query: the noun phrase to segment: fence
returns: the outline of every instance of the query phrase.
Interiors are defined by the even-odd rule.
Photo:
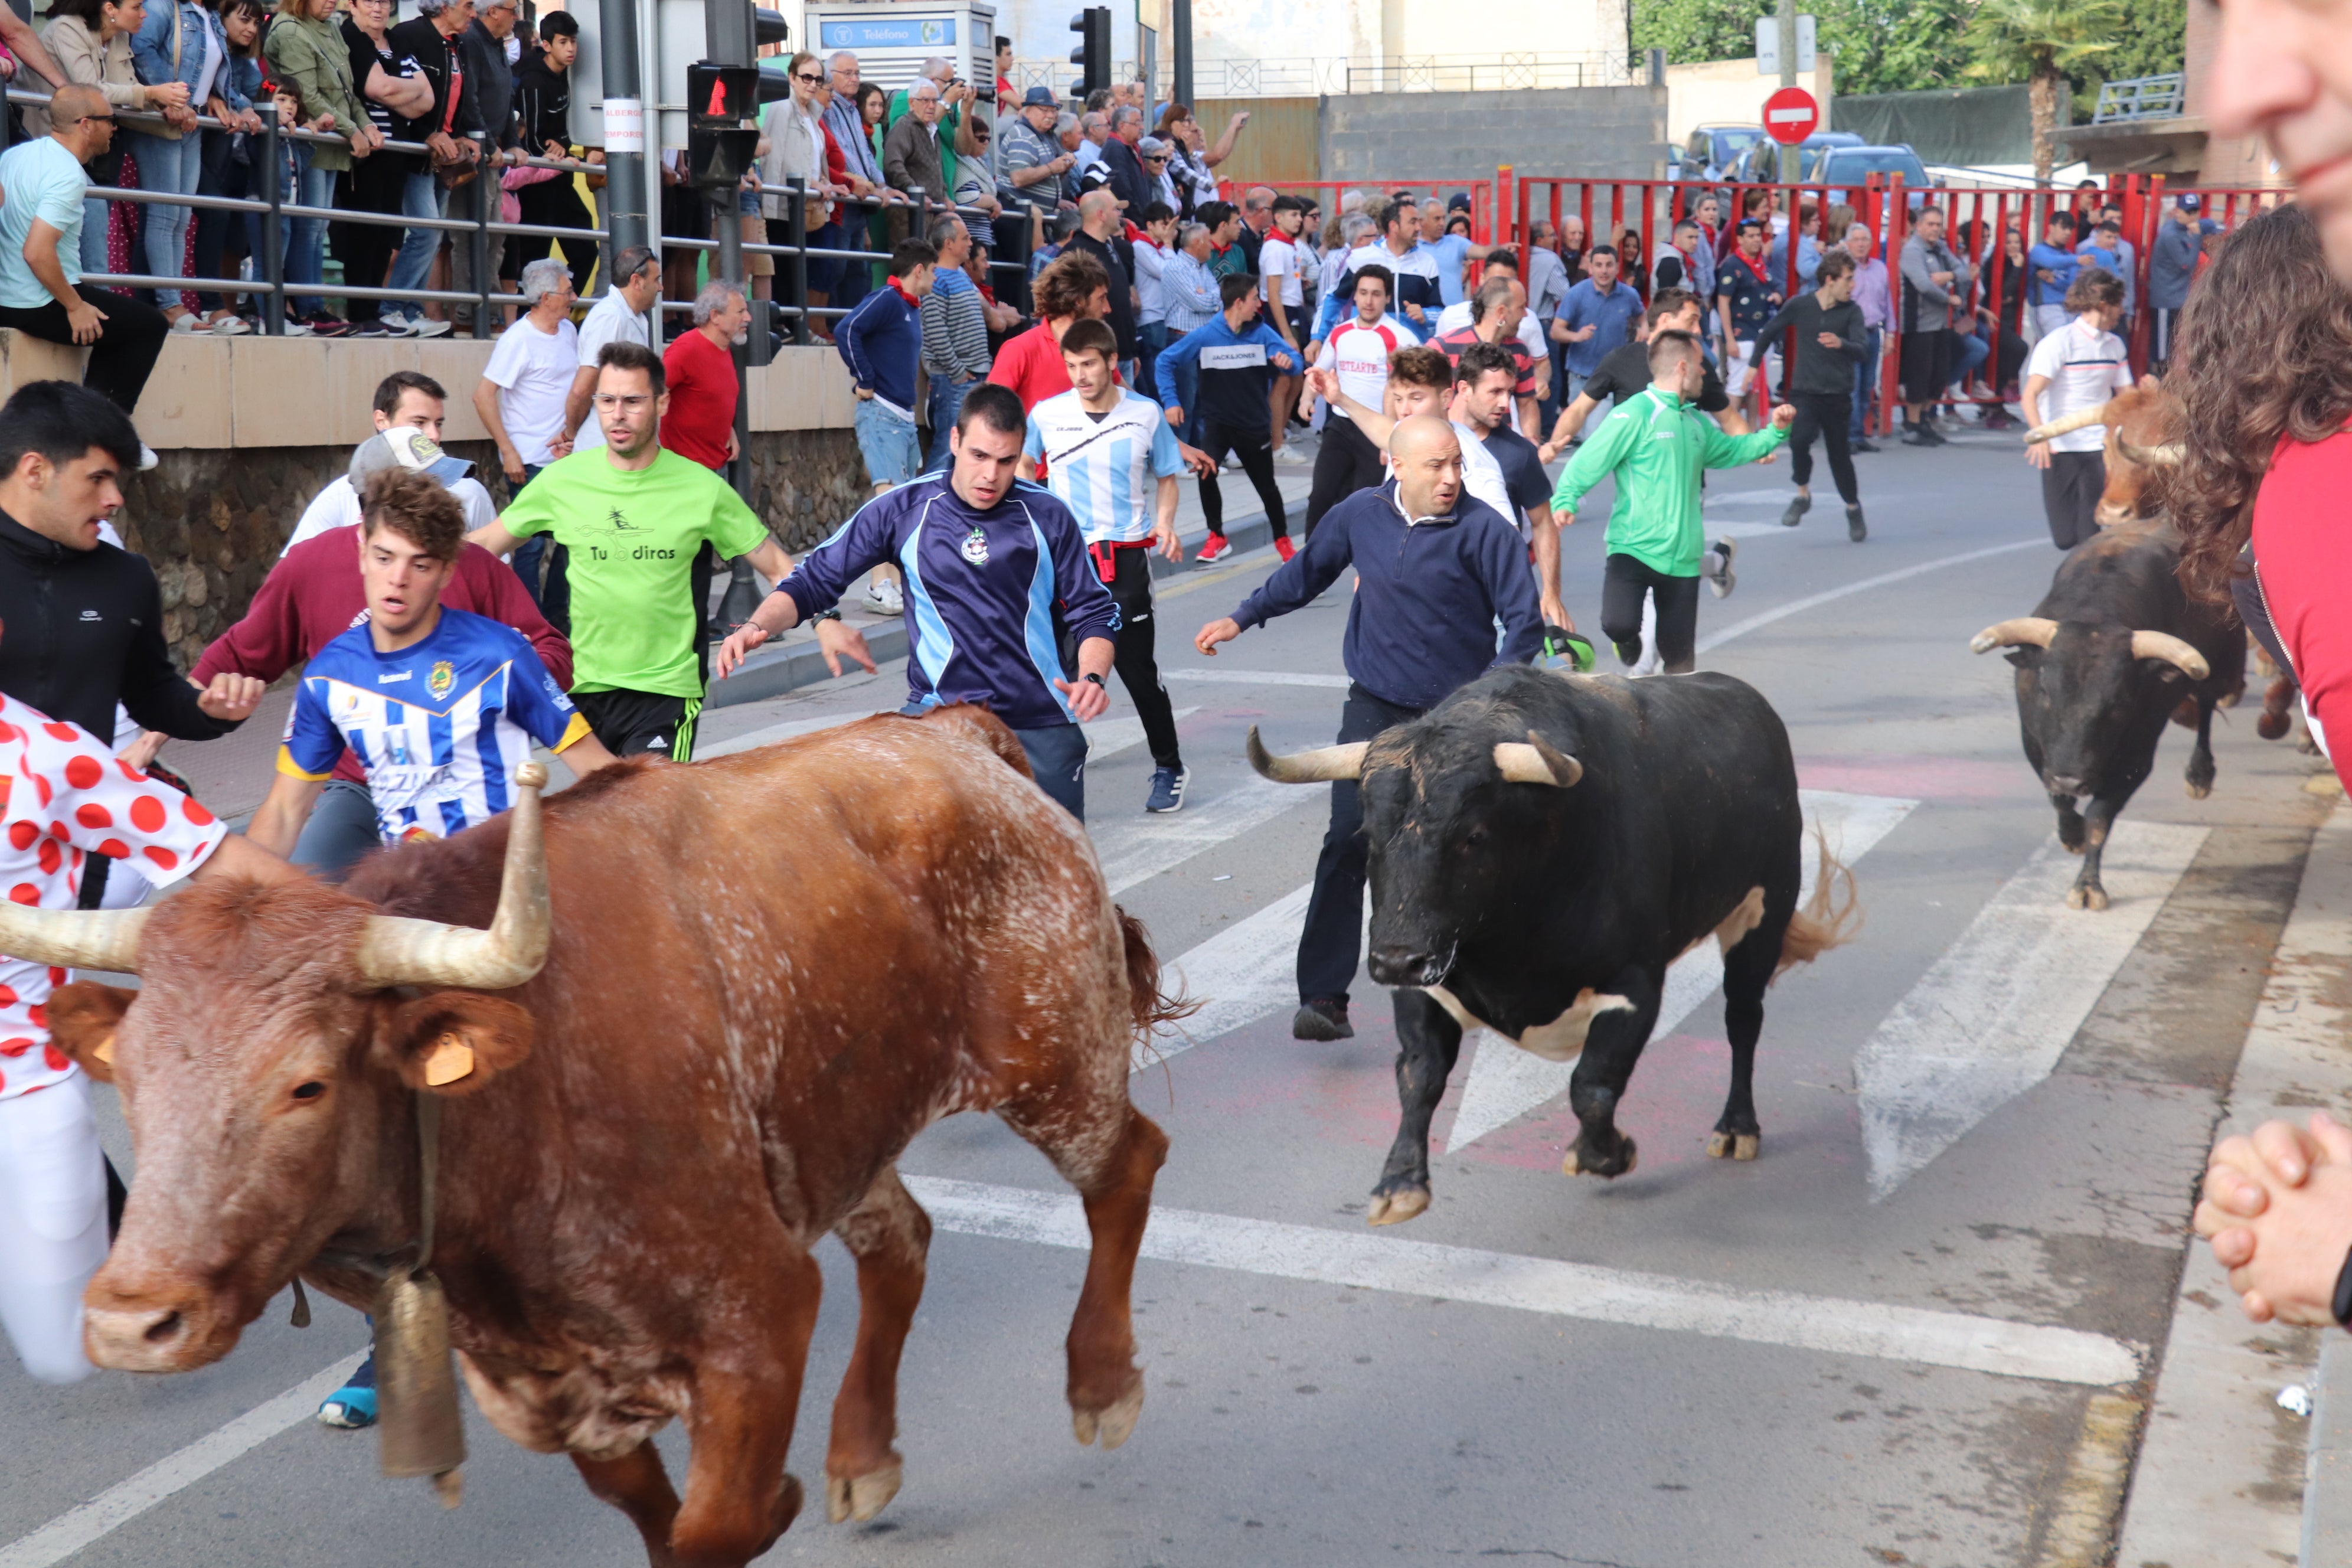
[[[444,303],[471,309],[476,337],[496,335],[495,311],[520,308],[518,296],[499,292],[488,265],[490,236],[594,239],[609,262],[611,237],[608,228],[566,228],[498,221],[491,216],[496,181],[478,177],[450,194],[464,197],[464,216],[431,218],[341,207],[312,207],[285,199],[278,178],[271,177],[261,200],[91,185],[90,199],[246,215],[257,221],[261,241],[251,278],[166,277],[142,273],[84,273],[83,281],[101,288],[258,297],[265,334],[285,335],[288,299],[335,299]],[[394,289],[354,282],[292,281],[286,277],[290,223],[345,224],[445,231],[470,247],[477,289]],[[811,246],[806,221],[811,202],[824,202],[868,215],[877,211],[932,220],[949,214],[987,221],[987,210],[929,201],[920,190],[887,197],[815,196],[795,179],[781,191],[786,198],[787,244],[741,243],[740,253],[775,258],[777,300],[753,302],[753,363],[764,363],[772,315],[785,320],[796,344],[811,342],[810,321],[847,315],[845,308],[808,305],[807,264],[812,258],[887,263],[888,251]],[[257,109],[264,128],[257,136],[263,167],[278,171],[288,142],[341,146],[346,139],[279,126],[274,105]],[[1034,205],[1004,226],[1014,239],[1007,258],[991,258],[990,269],[1024,286],[1037,225]],[[668,251],[733,252],[737,241],[662,236],[656,203],[651,241],[658,255]],[[530,158],[509,165],[556,169],[572,174],[592,166],[580,161]],[[124,124],[165,124],[159,114],[117,109],[114,117]],[[47,106],[47,95],[11,90],[7,100],[19,106]],[[386,141],[384,151],[428,155],[423,143]],[[733,192],[712,203],[722,220],[734,217]],[[657,312],[690,313],[690,302],[663,301]],[[232,130],[208,116],[198,126],[206,131]],[[0,116],[0,145],[5,143],[7,123]]]
[[[1497,54],[1196,58],[1193,64],[1193,93],[1202,99],[1293,97],[1387,92],[1495,90],[1619,86],[1647,79],[1647,63],[1618,55],[1505,51]],[[1019,59],[1008,77],[1017,91],[1042,85],[1059,97],[1066,93],[1076,68],[1063,61]],[[1154,97],[1164,100],[1173,91],[1172,66],[1163,58],[1157,70]],[[1134,61],[1121,61],[1114,65],[1113,81],[1135,81],[1141,72]]]

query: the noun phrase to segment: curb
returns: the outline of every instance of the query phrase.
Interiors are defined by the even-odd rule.
[[[772,652],[756,655],[726,681],[713,683],[705,702],[706,708],[716,709],[770,700],[833,679],[814,640],[797,640]],[[1263,510],[1229,520],[1226,534],[1235,556],[1263,548],[1271,543],[1272,529]],[[909,652],[903,620],[880,624],[866,633],[867,647],[878,664],[904,658]],[[1150,558],[1154,581],[1184,576],[1198,569],[1193,562],[1172,563],[1154,553]],[[1189,555],[1206,536],[1205,530],[1182,538]]]

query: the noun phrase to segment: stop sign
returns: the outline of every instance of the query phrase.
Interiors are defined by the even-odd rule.
[[[1809,91],[1794,86],[1780,88],[1767,100],[1764,108],[1764,127],[1768,135],[1777,142],[1792,145],[1801,142],[1816,130],[1820,121],[1820,109],[1817,101]]]

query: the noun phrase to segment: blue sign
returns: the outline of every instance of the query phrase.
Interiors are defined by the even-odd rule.
[[[951,16],[927,16],[888,20],[825,20],[821,26],[821,45],[827,49],[935,48],[953,46],[957,38],[957,21]]]

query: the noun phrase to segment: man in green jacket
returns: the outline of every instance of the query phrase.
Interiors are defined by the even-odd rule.
[[[1719,597],[1731,588],[1731,542],[1717,541],[1702,554],[1701,470],[1738,466],[1768,456],[1782,445],[1796,411],[1787,405],[1776,407],[1768,427],[1744,436],[1729,436],[1695,406],[1704,382],[1704,353],[1697,338],[1685,331],[1654,334],[1649,349],[1652,385],[1619,405],[1563,470],[1551,500],[1555,518],[1572,524],[1578,502],[1605,477],[1615,476],[1616,498],[1607,526],[1601,627],[1629,667],[1641,657],[1644,597],[1655,595],[1655,641],[1667,673],[1685,673],[1694,668],[1698,581],[1705,565]]]

